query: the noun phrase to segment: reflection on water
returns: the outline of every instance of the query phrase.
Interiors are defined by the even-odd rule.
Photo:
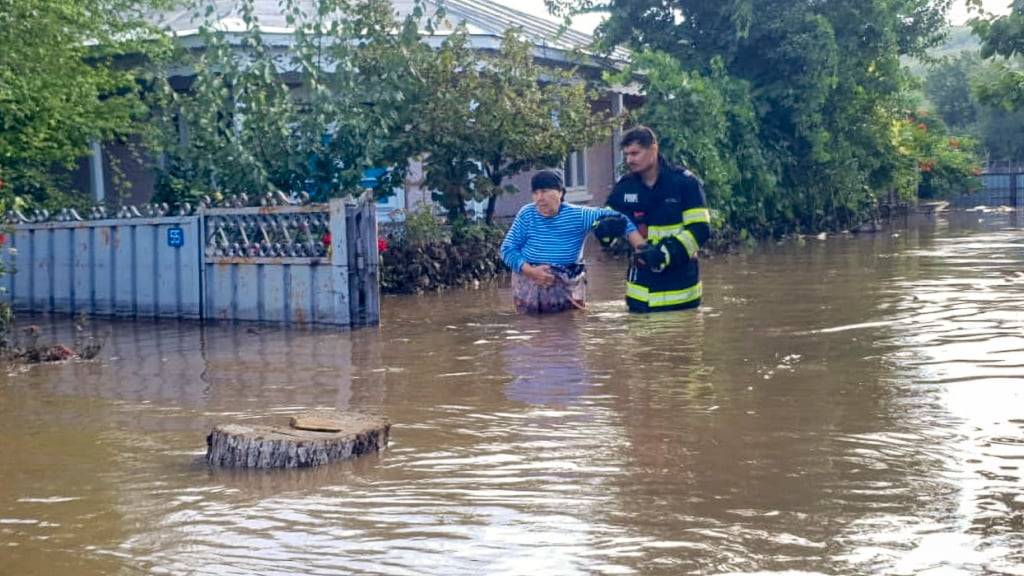
[[[593,263],[590,310],[552,318],[513,315],[506,285],[436,296],[385,299],[382,327],[346,333],[165,322],[96,323],[109,338],[99,360],[10,370],[0,381],[0,574],[672,574],[699,573],[940,574],[1024,574],[1024,247],[1024,234],[1015,215],[967,214],[870,237],[842,237],[770,246],[706,263],[707,305],[697,311],[646,316],[628,315],[621,300],[621,265],[611,260]],[[205,434],[217,422],[283,417],[300,409],[326,405],[385,413],[394,423],[391,448],[379,455],[302,472],[211,470],[201,463]],[[70,340],[69,322],[39,320],[50,334]]]

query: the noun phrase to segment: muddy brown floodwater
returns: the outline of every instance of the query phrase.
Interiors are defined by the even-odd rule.
[[[381,327],[344,332],[166,322],[96,321],[93,328],[111,334],[97,361],[5,369],[0,382],[0,575],[258,574],[438,574],[860,574],[955,575],[1024,574],[1024,230],[1016,214],[951,214],[883,234],[771,245],[704,263],[706,303],[699,311],[640,316],[623,311],[620,263],[593,256],[590,311],[543,318],[514,316],[506,284],[440,295],[384,298]],[[391,447],[381,455],[305,471],[217,471],[197,462],[212,425],[316,407],[338,407],[383,413],[394,422]],[[58,318],[39,320],[51,335],[67,338],[72,323]]]

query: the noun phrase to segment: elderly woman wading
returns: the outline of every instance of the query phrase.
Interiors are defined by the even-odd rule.
[[[512,285],[514,304],[520,313],[547,313],[585,307],[585,273],[582,255],[585,237],[592,229],[602,237],[627,235],[630,244],[635,247],[643,244],[644,240],[632,223],[621,214],[611,209],[578,206],[564,202],[565,191],[560,173],[552,170],[541,170],[531,180],[533,202],[523,207],[518,213],[501,246],[501,254],[504,261],[513,271]]]

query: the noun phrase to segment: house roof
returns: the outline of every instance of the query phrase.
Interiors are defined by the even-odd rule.
[[[578,50],[586,54],[593,39],[590,35],[570,29],[564,29],[558,22],[524,13],[489,0],[444,0],[445,21],[434,29],[434,37],[445,37],[460,24],[465,23],[473,44],[479,48],[497,48],[501,37],[510,28],[517,27],[536,47],[536,56],[555,61],[567,61],[571,52]],[[152,22],[166,27],[180,38],[198,37],[198,30],[204,19],[203,14],[196,14],[188,8],[153,13],[150,18]],[[254,0],[254,14],[266,34],[290,34],[292,30],[278,0]],[[227,32],[244,32],[246,28],[236,0],[212,0],[219,28]],[[403,18],[412,12],[415,3],[411,0],[392,0],[392,4],[399,18]],[[624,63],[629,57],[628,51],[620,48],[612,52],[606,64]],[[306,13],[315,13],[315,0],[299,0],[300,5],[306,5]],[[428,13],[441,2],[426,0]]]

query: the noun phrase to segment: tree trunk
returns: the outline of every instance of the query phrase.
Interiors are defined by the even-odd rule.
[[[494,215],[496,207],[496,201],[497,197],[501,192],[501,183],[504,179],[504,177],[499,171],[489,171],[489,177],[493,187],[493,191],[491,195],[488,199],[485,215],[485,223],[489,226],[493,224]]]
[[[214,466],[242,468],[292,468],[316,466],[381,450],[387,446],[391,424],[384,418],[355,413],[328,410],[309,412],[292,418],[289,426],[275,426],[255,424],[225,424],[216,426],[207,438],[208,449],[206,457],[208,463]]]
[[[496,196],[492,194],[488,199],[485,215],[485,223],[489,225],[493,224],[493,220],[496,206]]]

